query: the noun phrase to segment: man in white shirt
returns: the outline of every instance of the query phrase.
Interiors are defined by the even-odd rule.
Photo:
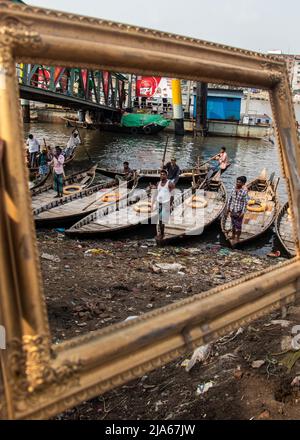
[[[78,132],[73,131],[67,144],[67,146],[64,151],[64,155],[66,160],[70,157],[71,157],[73,153],[76,148],[81,142],[78,135]]]
[[[174,183],[170,180],[168,180],[167,175],[167,170],[162,169],[160,173],[160,181],[157,186],[157,190],[156,203],[158,210],[158,214],[157,235],[156,239],[161,241],[164,237],[165,224],[168,222],[170,214],[172,202],[172,193],[175,187]]]
[[[26,144],[28,146],[28,150],[30,155],[29,164],[30,162],[30,167],[33,168],[38,165],[36,164],[37,154],[39,153],[40,149],[40,144],[36,138],[31,134],[29,134]]]

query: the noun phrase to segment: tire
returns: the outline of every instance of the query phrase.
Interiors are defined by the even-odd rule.
[[[138,129],[135,127],[131,127],[130,131],[132,135],[133,134],[137,134],[138,133]]]
[[[148,135],[151,134],[152,131],[150,127],[147,126],[143,128],[144,133]]]

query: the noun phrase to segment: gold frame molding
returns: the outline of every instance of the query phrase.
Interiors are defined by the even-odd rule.
[[[1,350],[0,417],[12,419],[48,418],[66,409],[137,377],[174,359],[189,349],[218,337],[260,316],[294,301],[299,294],[300,265],[299,258],[300,220],[298,209],[300,198],[300,155],[293,107],[286,66],[280,59],[249,51],[152,30],[59,12],[0,1],[0,244],[0,324],[6,328],[7,350]],[[94,68],[133,73],[162,75],[172,77],[269,89],[283,173],[287,183],[289,202],[292,207],[294,231],[297,244],[297,257],[287,262],[146,314],[133,321],[122,323],[75,338],[55,346],[51,344],[36,243],[23,149],[23,130],[18,99],[19,95],[15,64],[19,62]]]

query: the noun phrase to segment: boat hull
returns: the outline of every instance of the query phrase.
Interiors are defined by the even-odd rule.
[[[149,125],[142,127],[130,127],[122,126],[119,124],[111,124],[99,123],[101,124],[97,124],[97,128],[99,128],[101,132],[102,131],[106,131],[118,133],[122,133],[136,135],[136,134],[149,135],[153,135],[158,133],[162,131],[165,127],[160,125],[154,124],[156,125]]]
[[[156,182],[160,180],[160,170],[139,170],[139,177],[141,181],[147,181]],[[107,177],[114,178],[118,175],[118,176],[125,177],[125,175],[122,171],[118,170],[109,170],[97,167],[96,172],[101,174]],[[193,178],[192,170],[190,169],[188,170],[183,170],[183,172],[180,176],[178,182],[179,183],[191,182]],[[195,179],[199,178],[204,178],[207,173],[207,168],[199,173],[195,173],[194,176]]]
[[[276,218],[275,225],[275,229],[278,239],[288,255],[293,258],[296,254],[296,247],[295,242],[293,238],[292,224],[288,214],[289,203],[287,201],[280,209]]]

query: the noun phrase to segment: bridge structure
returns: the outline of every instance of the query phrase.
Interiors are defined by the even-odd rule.
[[[57,105],[84,112],[88,110],[93,113],[95,120],[104,120],[107,116],[111,117],[113,113],[120,114],[120,110],[124,107],[126,99],[125,85],[127,80],[125,76],[119,73],[96,70],[70,68],[46,66],[34,64],[17,64],[17,70],[20,93],[22,104],[25,108],[24,115],[24,120],[26,120],[26,114],[29,110],[29,101],[35,101],[44,103]]]

